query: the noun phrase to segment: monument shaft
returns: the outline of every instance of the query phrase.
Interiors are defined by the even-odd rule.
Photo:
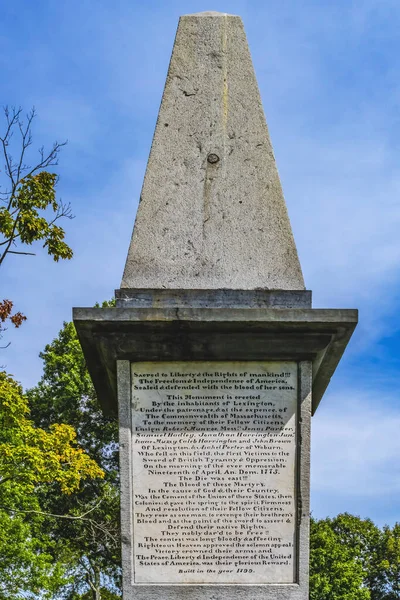
[[[254,289],[304,289],[304,283],[261,102],[258,88],[242,22],[239,17],[222,14],[213,15],[202,14],[184,16],[180,20],[144,182],[121,288],[133,288]]]

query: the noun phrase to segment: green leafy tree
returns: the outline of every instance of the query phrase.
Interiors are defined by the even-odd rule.
[[[92,480],[84,482],[78,493],[68,496],[46,492],[40,501],[49,513],[66,514],[91,510],[91,522],[53,519],[48,520],[48,534],[59,541],[67,543],[73,557],[71,561],[71,576],[73,584],[66,586],[62,597],[71,600],[85,593],[94,600],[107,599],[112,594],[119,593],[120,583],[119,485],[117,444],[118,428],[115,419],[105,416],[99,406],[93,385],[89,376],[79,341],[73,323],[65,323],[57,338],[47,346],[41,356],[44,362],[44,374],[38,385],[28,392],[33,418],[38,426],[46,428],[56,419],[71,425],[76,429],[79,442],[88,454],[105,472],[104,480]]]
[[[70,207],[56,198],[57,175],[46,170],[58,164],[58,157],[60,150],[65,143],[55,143],[48,153],[42,147],[39,151],[40,159],[34,166],[26,163],[28,150],[32,143],[32,122],[35,116],[34,108],[23,121],[21,109],[10,109],[6,107],[4,111],[6,121],[4,134],[0,138],[0,144],[4,160],[4,167],[2,171],[0,198],[2,203],[0,207],[0,267],[6,257],[13,254],[34,254],[25,250],[24,246],[30,246],[35,242],[40,242],[54,260],[72,258],[72,249],[64,242],[65,232],[57,223],[62,217],[72,218]]]
[[[372,600],[398,600],[400,597],[400,524],[396,523],[392,528],[385,526],[383,529],[381,558],[380,567],[382,578],[380,588],[380,595],[374,596]]]
[[[331,520],[330,524],[340,544],[347,549],[355,559],[361,566],[364,574],[363,579],[363,585],[369,590],[372,600],[380,600],[382,597],[382,588],[385,576],[382,567],[382,530],[377,527],[370,519],[362,519],[344,512]]]
[[[105,472],[76,443],[76,431],[68,424],[53,424],[47,430],[37,427],[30,418],[28,403],[20,385],[2,370],[0,374],[0,524],[1,528],[0,545],[0,598],[15,599],[30,597],[52,598],[61,585],[67,581],[67,566],[70,552],[67,546],[62,546],[46,532],[46,521],[48,517],[40,501],[40,497],[47,489],[56,490],[60,496],[68,497],[79,489],[83,481],[102,479]],[[75,515],[78,521],[83,516]]]
[[[344,513],[332,519],[328,518],[318,521],[311,519],[310,600],[350,600],[367,598],[371,600],[398,600],[400,596],[400,524],[396,523],[392,528],[385,526],[381,530],[370,520]]]
[[[59,153],[64,143],[55,142],[50,151],[46,152],[43,147],[39,149],[39,161],[35,159],[34,164],[27,164],[29,151],[32,144],[32,123],[35,117],[34,109],[23,119],[21,109],[10,108],[4,108],[5,121],[4,133],[0,136],[0,155],[4,159],[0,165],[0,268],[4,263],[5,259],[12,255],[34,255],[34,252],[28,252],[26,248],[40,242],[55,261],[72,258],[73,252],[66,242],[64,229],[58,224],[62,218],[73,219],[70,206],[57,199],[56,195],[57,175],[47,169],[57,165]],[[6,323],[10,322],[18,328],[27,317],[20,312],[13,312],[13,303],[9,298],[0,302],[0,339],[6,328]]]
[[[310,600],[370,600],[371,596],[369,590],[362,586],[366,573],[354,550],[347,545],[343,544],[333,528],[331,518],[318,521],[311,519],[311,541],[310,564]]]

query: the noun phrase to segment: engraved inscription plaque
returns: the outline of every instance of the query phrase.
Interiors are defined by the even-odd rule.
[[[292,583],[296,581],[296,477],[297,363],[288,361],[275,362],[132,362],[132,419],[134,554],[134,584],[263,584]]]

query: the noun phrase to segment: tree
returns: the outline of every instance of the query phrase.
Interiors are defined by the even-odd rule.
[[[2,370],[0,374],[0,521],[2,534],[0,538],[0,596],[8,599],[32,597],[54,598],[54,592],[64,583],[70,552],[68,545],[61,546],[46,530],[46,520],[51,516],[44,511],[39,497],[50,490],[67,497],[79,489],[83,481],[104,478],[104,471],[76,443],[76,431],[68,424],[52,424],[48,431],[35,426],[30,418],[27,400],[20,385]],[[90,520],[87,513],[74,516],[76,520]]]
[[[0,440],[0,448],[5,457],[0,466],[1,490],[0,523],[11,534],[0,547],[3,569],[0,573],[0,597],[17,598],[28,596],[78,598],[87,588],[95,599],[112,597],[119,570],[118,511],[119,497],[116,484],[118,474],[113,443],[116,431],[115,424],[103,418],[96,403],[95,395],[75,336],[70,348],[72,353],[65,361],[55,352],[49,351],[48,379],[43,378],[40,392],[31,394],[33,399],[41,398],[43,410],[32,414],[36,424],[26,416],[28,405],[20,387],[5,373],[0,394],[2,398],[12,397],[16,407],[21,406],[12,423],[9,418],[13,404],[4,402],[6,432],[10,439]],[[72,218],[70,207],[56,198],[57,175],[48,169],[58,164],[58,156],[63,144],[56,142],[50,151],[39,150],[40,159],[33,166],[26,163],[27,154],[32,143],[32,123],[36,113],[33,109],[23,122],[21,108],[4,110],[6,121],[5,133],[0,138],[0,147],[4,160],[4,168],[0,173],[0,267],[11,255],[34,255],[27,248],[40,242],[55,261],[72,258],[72,250],[64,240],[65,233],[59,224],[61,218]],[[26,317],[13,309],[13,301],[6,299],[0,302],[0,338],[8,321],[18,328]],[[88,453],[76,447],[74,424]],[[60,379],[53,366],[69,373],[69,378]],[[76,393],[80,403],[68,408],[68,402]],[[67,423],[58,424],[64,415]],[[7,468],[14,473],[7,476]],[[53,405],[61,410],[49,409]]]
[[[5,107],[4,112],[6,124],[4,132],[0,137],[0,149],[4,162],[3,170],[0,166],[0,267],[9,255],[35,255],[25,248],[39,241],[55,261],[72,258],[73,252],[64,240],[65,232],[58,222],[64,218],[73,218],[69,204],[65,204],[56,198],[57,175],[46,169],[58,165],[58,155],[65,143],[55,142],[50,150],[46,152],[43,147],[39,149],[39,160],[32,165],[26,162],[29,149],[32,144],[32,123],[35,117],[35,109],[30,110],[24,122],[21,109]],[[5,322],[8,320],[17,327],[27,318],[19,312],[12,313],[13,303],[9,298],[0,302],[0,339],[5,329]]]
[[[380,595],[373,596],[373,600],[398,600],[400,597],[400,524],[396,523],[392,528],[384,525],[382,539],[382,547],[380,567],[382,575],[380,589]]]
[[[370,520],[344,513],[332,519],[328,518],[318,521],[311,519],[310,595],[310,600],[350,600],[367,598],[371,600],[397,600],[400,596],[400,524],[396,523],[392,528],[385,526],[381,530]]]
[[[72,250],[64,241],[65,232],[56,222],[63,218],[72,218],[70,205],[56,199],[56,186],[58,179],[56,174],[48,172],[46,168],[58,165],[58,155],[64,143],[55,142],[50,151],[46,152],[43,147],[39,149],[40,160],[33,166],[25,162],[28,149],[32,144],[32,123],[35,116],[34,108],[26,117],[26,122],[22,118],[22,108],[10,110],[7,106],[4,110],[6,122],[5,132],[0,138],[0,146],[4,157],[3,188],[0,194],[3,205],[0,209],[0,267],[9,254],[34,254],[18,246],[31,245],[37,241],[43,241],[43,246],[55,261],[72,258]],[[17,154],[17,160],[13,159],[14,149]],[[15,144],[15,133],[18,138]],[[50,212],[49,218],[46,211]]]
[[[95,508],[91,514],[92,519],[96,524],[80,521],[62,521],[55,519],[48,521],[48,534],[61,542],[67,542],[74,558],[71,562],[71,573],[74,583],[65,587],[62,597],[70,600],[83,597],[105,600],[118,592],[120,587],[120,551],[118,461],[117,446],[118,428],[115,419],[105,416],[98,403],[94,388],[87,370],[81,347],[73,323],[65,323],[58,336],[40,355],[44,362],[44,374],[38,385],[28,392],[33,418],[38,426],[46,428],[57,418],[75,427],[81,445],[89,455],[105,472],[104,480],[93,480],[84,482],[79,492],[69,496],[45,493],[40,501],[48,512],[63,514]],[[90,596],[80,596],[85,590]]]
[[[310,564],[310,600],[369,600],[371,596],[369,590],[362,586],[366,575],[361,563],[352,548],[342,543],[335,531],[330,518],[319,521],[311,519],[311,541]]]
[[[381,591],[384,578],[384,572],[382,569],[382,531],[369,519],[362,519],[359,517],[344,513],[337,516],[330,521],[330,525],[340,544],[348,550],[354,558],[361,566],[364,574],[363,579],[363,585],[369,590],[372,600],[379,600],[381,597]]]

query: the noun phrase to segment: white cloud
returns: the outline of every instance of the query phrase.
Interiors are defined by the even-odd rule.
[[[363,513],[367,504],[378,501],[388,502],[398,498],[400,493],[400,411],[396,406],[396,397],[377,388],[366,391],[348,388],[334,395],[328,393],[313,419],[312,430],[312,483],[313,497],[318,505],[318,496],[331,495],[337,499],[338,505],[346,501],[352,506],[359,502],[358,512]],[[400,519],[400,506],[397,515]]]

